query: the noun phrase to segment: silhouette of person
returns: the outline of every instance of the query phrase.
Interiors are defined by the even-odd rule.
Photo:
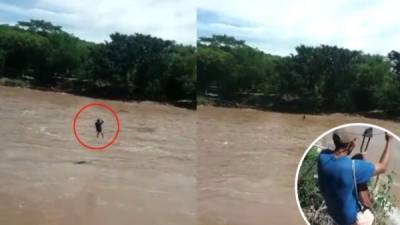
[[[100,133],[103,139],[104,137],[102,130],[102,126],[104,122],[102,119],[98,118],[95,123],[96,132],[97,132],[96,138],[100,137],[99,136]]]

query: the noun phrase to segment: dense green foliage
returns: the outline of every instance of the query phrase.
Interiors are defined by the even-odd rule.
[[[62,27],[40,20],[32,20],[28,22],[19,22],[16,26],[0,25],[0,77],[5,77],[31,81],[33,86],[58,88],[64,90],[88,94],[99,97],[109,97],[123,99],[147,99],[172,101],[185,99],[195,101],[196,62],[195,47],[180,45],[172,41],[164,40],[147,35],[140,34],[128,35],[116,33],[110,35],[111,41],[97,44],[84,41],[62,30]]]
[[[110,35],[110,41],[98,44],[84,41],[64,31],[61,27],[42,20],[32,20],[14,25],[0,25],[0,76],[14,79],[27,80],[34,86],[59,89],[93,96],[126,99],[147,99],[172,101],[186,99],[194,102],[197,94],[201,96],[211,96],[224,101],[264,107],[271,107],[312,112],[330,111],[341,112],[366,112],[377,110],[393,115],[400,115],[400,53],[393,51],[386,56],[372,55],[333,46],[298,46],[295,54],[285,57],[271,55],[249,46],[243,41],[227,36],[201,37],[198,42],[197,55],[194,47],[181,45],[147,35],[140,34],[128,35],[116,33]],[[196,87],[196,70],[198,74]]]
[[[307,153],[301,165],[298,176],[297,185],[297,197],[301,208],[304,214],[308,221],[312,225],[331,225],[335,224],[331,218],[327,213],[326,205],[318,187],[317,170],[317,161],[319,153],[317,147],[313,146]]]
[[[313,47],[302,45],[296,48],[296,53],[286,57],[282,57],[270,55],[249,46],[243,41],[237,40],[232,37],[216,35],[212,37],[203,37],[198,40],[198,76],[199,94],[207,95],[211,92],[220,99],[252,105],[284,107],[305,111],[367,112],[373,110],[381,110],[387,113],[399,115],[400,111],[400,53],[393,51],[387,57],[367,54],[360,51],[355,51],[337,47],[324,45]]]
[[[319,208],[323,203],[323,199],[319,192],[317,178],[316,179],[317,173],[317,159],[319,154],[317,149],[314,145],[308,152],[305,157],[302,164],[299,172],[298,187],[298,197],[300,205],[303,208],[314,206],[315,208]]]

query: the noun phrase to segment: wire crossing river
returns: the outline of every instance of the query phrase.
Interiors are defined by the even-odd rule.
[[[187,225],[196,224],[207,225],[230,224],[234,225],[271,224],[304,224],[297,209],[294,194],[294,178],[297,164],[308,145],[323,132],[337,125],[352,122],[366,122],[379,125],[399,134],[399,124],[392,122],[339,114],[303,117],[303,115],[275,113],[263,111],[209,107],[199,107],[198,112],[152,103],[128,103],[112,101],[104,101],[119,113],[121,130],[117,143],[103,152],[85,150],[77,143],[72,134],[71,121],[76,109],[94,99],[63,94],[0,86],[0,224],[20,225],[31,224],[69,225],[74,224],[97,225],[129,225],[133,224],[148,225]],[[89,141],[97,141],[93,123],[97,116],[105,119],[104,130],[105,140],[110,134],[107,116],[90,112],[82,117],[81,135],[89,135]]]

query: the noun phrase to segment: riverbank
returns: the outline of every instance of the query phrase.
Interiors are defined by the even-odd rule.
[[[64,83],[61,85],[56,85],[48,87],[38,86],[33,84],[29,80],[13,79],[2,77],[0,80],[0,85],[12,87],[28,88],[36,90],[55,92],[63,93],[63,92],[78,96],[95,98],[130,102],[135,102],[152,101],[161,104],[171,105],[173,106],[195,110],[197,106],[196,101],[189,99],[175,100],[171,100],[163,98],[158,99],[156,98],[147,98],[139,96],[130,97],[122,98],[116,87],[115,89],[105,88],[92,87],[91,89],[79,88],[80,85],[75,86],[75,81],[71,81],[68,83]]]
[[[291,105],[287,103],[283,105],[276,105],[272,103],[248,103],[237,101],[226,100],[214,97],[208,97],[201,94],[197,96],[197,106],[208,106],[221,107],[226,108],[251,109],[270,112],[273,111],[281,113],[299,114],[322,115],[328,115],[338,113],[347,114],[351,116],[361,116],[369,118],[399,122],[400,122],[400,115],[396,115],[387,113],[381,110],[375,110],[363,112],[364,111],[352,112],[348,112],[341,110],[333,111],[335,110],[324,110],[314,111],[306,109],[303,109],[294,105]]]

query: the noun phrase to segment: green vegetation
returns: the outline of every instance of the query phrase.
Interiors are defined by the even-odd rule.
[[[395,196],[390,193],[391,188],[394,182],[394,177],[395,179],[396,173],[393,171],[387,175],[386,176],[383,184],[381,184],[379,189],[377,189],[374,195],[374,199],[373,206],[375,214],[376,220],[376,225],[386,225],[387,223],[386,218],[387,220],[387,212],[392,210],[394,206],[393,202],[397,202]],[[371,182],[370,184],[370,191],[373,187]]]
[[[249,46],[243,41],[224,35],[215,35],[211,37],[201,37],[198,41],[198,94],[219,100],[259,107],[265,107],[295,111],[314,112],[361,112],[380,111],[391,116],[400,116],[400,53],[393,51],[387,56],[373,55],[337,47],[324,45],[313,47],[302,45],[296,48],[296,54],[285,57],[270,55]]]
[[[311,225],[334,225],[333,221],[327,213],[325,204],[322,196],[319,192],[317,174],[317,164],[318,152],[317,147],[313,146],[308,152],[305,157],[300,168],[297,184],[298,196],[297,196],[301,207],[307,219]],[[395,200],[393,195],[390,192],[396,174],[393,171],[382,178],[381,182],[378,188],[373,187],[374,182],[369,182],[369,189],[372,194],[373,192],[373,210],[375,217],[375,224],[384,225],[388,224],[388,214],[394,205]]]
[[[299,172],[297,185],[298,191],[298,199],[301,207],[307,219],[311,225],[334,225],[334,223],[330,216],[327,213],[325,204],[322,196],[319,191],[318,185],[317,172],[317,162],[318,154],[317,147],[313,146],[306,155],[303,161]]]
[[[0,77],[9,79],[21,80],[34,87],[49,88],[97,97],[120,99],[145,99],[174,102],[185,100],[189,102],[194,106],[196,95],[195,87],[196,75],[196,60],[194,47],[181,45],[174,42],[141,34],[128,35],[116,33],[110,35],[111,41],[98,44],[84,41],[62,30],[62,27],[40,20],[32,20],[28,22],[18,22],[15,26],[7,25],[0,25]]]
[[[299,173],[299,177],[298,188],[298,195],[300,202],[302,208],[313,206],[320,208],[323,203],[323,197],[319,194],[318,183],[316,178],[317,172],[317,164],[318,152],[316,147],[314,145],[309,151],[304,159]]]
[[[97,44],[82,40],[64,31],[61,27],[42,20],[32,20],[28,22],[19,22],[15,25],[0,25],[0,77],[9,79],[5,83],[14,85],[22,82],[30,86],[63,91],[96,97],[128,100],[132,99],[176,102],[184,100],[191,102],[194,107],[196,100],[196,89],[202,103],[265,108],[294,111],[313,112],[353,112],[364,113],[379,112],[392,117],[400,116],[400,52],[393,51],[386,56],[372,55],[333,46],[298,46],[295,54],[285,57],[271,55],[249,46],[243,41],[224,35],[199,38],[197,52],[193,46],[180,45],[174,42],[142,34],[129,35],[116,33],[110,35],[110,41]]]

